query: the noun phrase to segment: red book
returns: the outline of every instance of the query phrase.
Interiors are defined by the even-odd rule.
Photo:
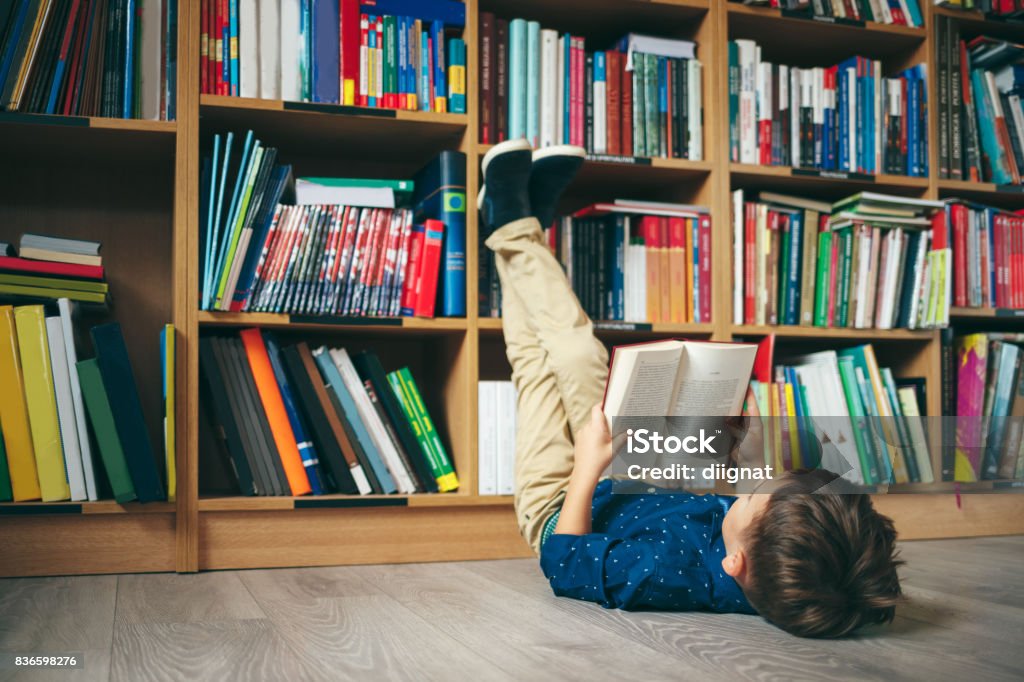
[[[102,280],[104,276],[104,270],[102,266],[91,266],[25,259],[17,257],[0,256],[0,271],[11,272],[24,272],[41,275],[70,278]]]
[[[953,251],[954,286],[954,306],[967,306],[968,302],[967,289],[967,266],[966,261],[968,208],[962,204],[953,204],[950,209],[955,247]],[[937,236],[934,230],[934,219],[933,222],[933,238]],[[941,248],[935,245],[936,249]]]
[[[767,334],[758,344],[753,367],[752,375],[754,379],[762,383],[768,384],[772,382],[773,376],[773,359],[775,340],[775,334]]]
[[[411,316],[415,314],[418,281],[421,267],[423,250],[425,238],[425,230],[423,225],[414,225],[412,229],[412,235],[410,240],[408,257],[401,296],[401,315],[406,316]]]
[[[622,53],[610,49],[606,54],[606,75],[607,83],[606,87],[607,145],[607,152],[611,155],[621,155],[621,128],[620,113],[621,109]]]
[[[575,116],[573,129],[577,146],[586,146],[585,135],[585,71],[586,57],[584,49],[584,39],[576,36],[574,45],[575,55],[575,69],[574,76],[576,80],[576,104],[574,112]]]
[[[755,324],[755,309],[757,297],[756,276],[755,272],[757,259],[756,246],[756,215],[757,205],[753,202],[745,202],[744,209],[744,324],[751,325]]]
[[[1013,294],[1011,301],[1012,306],[1016,308],[1024,308],[1024,231],[1020,220],[1006,215],[1005,220],[1008,228],[1014,236],[1015,243],[1014,258],[1011,271],[1013,275],[1011,282]]]
[[[826,319],[826,326],[831,327],[836,326],[835,317],[836,309],[838,268],[839,257],[840,239],[832,238],[829,270],[829,284],[828,301]]]
[[[620,75],[621,105],[620,124],[620,153],[625,156],[633,156],[633,104],[632,73],[625,71],[626,56],[621,53],[618,60]]]
[[[220,0],[220,7],[218,15],[218,35],[220,39],[221,48],[218,52],[217,56],[218,62],[216,66],[218,89],[218,94],[223,95],[230,95],[230,84],[229,79],[225,79],[224,74],[224,69],[226,65],[226,61],[224,58],[224,50],[228,49],[228,44],[230,39],[229,30],[229,0]]]
[[[508,93],[508,52],[509,48],[508,33],[508,21],[498,17],[495,22],[495,80],[494,95],[495,99],[494,116],[494,124],[496,128],[496,137],[491,143],[501,142],[507,139],[508,113],[507,97]]]
[[[201,4],[200,19],[200,92],[205,95],[208,91],[209,63],[209,17],[208,6],[209,0],[202,0]]]
[[[437,293],[437,288],[445,226],[443,222],[432,219],[426,219],[424,227],[425,232],[420,267],[417,279],[415,314],[418,317],[434,318]]]
[[[711,277],[711,257],[712,253],[711,238],[711,215],[702,213],[699,219],[699,281],[700,291],[699,300],[700,317],[698,321],[703,323],[711,322],[711,304],[712,300],[711,293],[712,286]]]
[[[570,96],[569,105],[570,109],[569,126],[569,140],[571,145],[579,145],[577,134],[577,119],[579,112],[579,95],[582,88],[578,89],[577,70],[579,65],[580,59],[579,51],[577,47],[577,38],[574,36],[569,36],[570,46],[569,82]]]
[[[358,106],[368,106],[368,98],[373,86],[373,79],[369,72],[369,60],[368,56],[369,44],[369,16],[364,13],[359,16],[359,75],[356,85],[356,102]]]
[[[360,8],[358,0],[340,0],[339,13],[339,67],[341,79],[340,103],[346,105],[356,105],[356,94],[359,88],[360,78]]]
[[[496,72],[494,58],[496,40],[495,19],[493,13],[487,12],[480,12],[480,31],[479,35],[478,58],[480,66],[479,87],[480,139],[481,144],[494,144],[497,140],[495,115],[494,117]]]

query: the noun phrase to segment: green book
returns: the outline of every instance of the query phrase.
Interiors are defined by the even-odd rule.
[[[816,271],[814,318],[813,326],[827,327],[827,319],[829,292],[829,274],[833,233],[826,230],[819,233],[818,261]]]
[[[257,147],[251,156],[246,172],[246,183],[242,198],[240,207],[237,212],[232,230],[228,250],[221,273],[215,297],[215,305],[220,305],[223,299],[235,256],[236,251],[245,221],[254,185],[261,163],[265,148],[256,141]]]
[[[17,296],[40,299],[50,299],[67,298],[73,301],[104,305],[108,302],[106,294],[102,293],[80,291],[66,288],[51,288],[0,283],[0,295]]]
[[[122,503],[135,500],[136,496],[116,428],[108,397],[96,359],[78,361],[77,367],[81,392],[89,418],[116,502]]]
[[[385,95],[385,106],[392,107],[397,107],[397,95],[398,91],[397,76],[397,58],[398,50],[397,43],[396,16],[385,15],[383,19],[384,56],[383,69],[383,91]],[[388,100],[389,95],[394,102]]]
[[[6,449],[2,433],[0,429],[0,502],[8,502],[13,500],[13,493],[6,455]]]
[[[61,289],[106,294],[109,289],[109,284],[103,282],[33,276],[8,273],[0,273],[0,284],[6,284],[42,288]]]
[[[659,157],[659,123],[658,70],[658,56],[653,54],[644,54],[644,72],[645,128],[645,157]],[[635,60],[637,55],[633,55]]]
[[[644,93],[645,71],[645,59],[643,53],[633,53],[633,68],[631,73],[632,83],[632,106],[633,156],[642,157],[646,156],[645,139],[645,97]],[[568,140],[568,132],[565,136]],[[568,63],[568,56],[565,61]]]
[[[397,372],[391,372],[385,376],[413,432],[419,446],[425,457],[433,477],[437,479],[441,469],[434,450],[416,413],[402,386],[400,377]]]
[[[845,398],[853,427],[853,434],[865,484],[874,485],[879,483],[877,460],[871,439],[866,438],[870,427],[867,423],[864,409],[854,371],[853,361],[849,358],[838,358],[838,367]]]
[[[836,310],[834,326],[839,327],[847,327],[852,326],[848,318],[851,286],[849,284],[852,275],[851,268],[853,259],[854,237],[852,230],[843,230],[836,234],[836,238],[841,239],[839,256],[836,297]]]
[[[448,492],[458,488],[458,480],[450,459],[427,411],[420,392],[410,372],[407,367],[391,373],[397,376],[401,392],[401,397],[405,404],[407,413],[411,411],[427,439],[432,455],[430,459],[431,467],[437,481],[440,492]]]

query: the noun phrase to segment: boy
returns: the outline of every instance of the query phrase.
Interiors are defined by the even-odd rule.
[[[894,555],[895,532],[891,520],[877,513],[866,495],[809,494],[835,476],[824,471],[787,475],[770,483],[771,491],[734,497],[686,494],[612,494],[611,480],[599,480],[613,456],[608,426],[599,406],[608,372],[608,356],[558,264],[543,240],[541,226],[553,223],[558,200],[582,164],[584,151],[577,147],[554,147],[532,152],[526,140],[511,140],[495,146],[483,159],[484,186],[478,201],[486,244],[494,253],[503,293],[503,328],[514,381],[519,392],[515,508],[521,532],[537,553],[555,594],[593,601],[606,607],[758,613],[784,630],[800,636],[839,637],[865,624],[890,622],[901,594]]]

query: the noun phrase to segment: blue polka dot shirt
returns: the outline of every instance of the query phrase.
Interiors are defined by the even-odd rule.
[[[721,532],[722,521],[735,497],[670,492],[644,485],[642,494],[612,494],[613,481],[603,480],[594,493],[592,533],[580,536],[552,534],[541,548],[541,567],[556,595],[596,602],[607,608],[755,613],[734,579],[724,573],[720,563],[726,555]],[[621,492],[623,483],[615,483],[616,490]]]

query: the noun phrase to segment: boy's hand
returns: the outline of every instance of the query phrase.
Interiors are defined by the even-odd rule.
[[[592,408],[590,421],[579,430],[575,436],[575,451],[574,472],[596,481],[612,461],[614,454],[613,442],[607,421],[600,406],[596,406]]]

